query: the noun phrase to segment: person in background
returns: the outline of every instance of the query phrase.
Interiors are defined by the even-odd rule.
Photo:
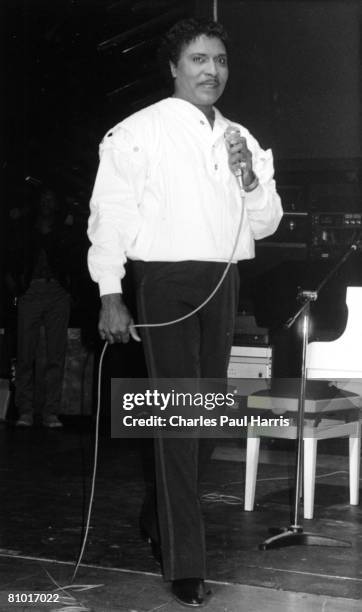
[[[173,95],[130,116],[108,132],[100,146],[100,163],[92,195],[88,234],[92,244],[88,260],[91,276],[99,285],[102,305],[99,322],[99,335],[110,343],[140,340],[133,318],[122,298],[122,280],[126,258],[132,262],[138,306],[138,322],[143,323],[161,323],[187,315],[205,301],[218,283],[233,252],[241,219],[241,228],[229,271],[218,291],[201,310],[177,324],[141,330],[149,375],[154,379],[226,379],[238,298],[239,279],[237,261],[254,258],[254,240],[273,234],[283,214],[273,177],[273,158],[270,150],[264,151],[245,127],[230,122],[213,106],[224,91],[228,76],[227,35],[219,23],[191,19],[178,22],[166,35],[164,45],[174,85]],[[143,518],[143,529],[148,532],[153,544],[159,545],[165,581],[171,581],[171,592],[180,603],[191,606],[203,605],[208,592],[205,586],[206,560],[204,529],[198,493],[199,465],[199,438],[194,435],[183,438],[170,438],[166,434],[155,437],[155,455],[157,506],[149,504]],[[225,132],[232,125],[236,130],[231,143],[225,145]],[[235,171],[241,171],[244,194],[242,198]]]
[[[58,417],[60,407],[67,342],[67,333],[70,311],[69,276],[67,272],[67,250],[64,235],[64,225],[60,217],[59,203],[55,192],[47,187],[42,187],[30,224],[26,229],[21,262],[17,275],[13,279],[13,289],[17,294],[17,357],[15,383],[15,402],[18,412],[17,426],[28,427],[33,425],[34,420],[35,362],[41,327],[44,326],[46,351],[45,378],[43,382],[45,395],[42,416],[43,425],[50,428],[62,428],[62,423]]]

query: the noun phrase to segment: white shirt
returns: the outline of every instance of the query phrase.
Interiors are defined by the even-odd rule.
[[[88,263],[91,276],[99,285],[101,295],[121,292],[121,283],[126,259],[149,261],[171,261],[194,260],[228,262],[233,250],[241,215],[243,215],[241,230],[233,261],[255,257],[254,240],[274,233],[282,216],[281,202],[275,188],[272,152],[263,151],[257,142],[245,128],[235,123],[253,155],[253,169],[259,180],[259,186],[242,200],[237,180],[229,168],[224,133],[230,122],[215,108],[215,121],[212,129],[203,112],[189,102],[176,98],[167,98],[128,117],[107,133],[100,146],[100,162],[92,196],[88,232],[92,245],[89,250]]]

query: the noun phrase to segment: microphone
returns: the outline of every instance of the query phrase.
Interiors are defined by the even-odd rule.
[[[230,124],[225,131],[224,138],[229,156],[232,150],[232,145],[239,144],[241,140],[241,136],[239,128]],[[236,177],[238,181],[240,188],[244,190],[242,171],[243,163],[241,162],[236,166],[232,167],[230,166],[233,173]]]

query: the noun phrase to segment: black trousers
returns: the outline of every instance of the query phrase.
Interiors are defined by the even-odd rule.
[[[170,580],[191,577],[204,578],[206,574],[204,530],[198,491],[200,447],[206,440],[201,440],[197,437],[175,438],[159,435],[155,440],[155,464],[158,524],[163,561],[164,578]],[[149,375],[153,378],[226,378],[238,300],[239,280],[237,265],[232,265],[221,287],[208,304],[197,313],[184,321],[167,327],[141,329]],[[183,316],[201,304],[215,287],[225,269],[225,263],[186,261],[182,262],[134,262],[139,322],[152,323],[167,321]],[[142,524],[155,536],[155,510],[150,503],[145,503],[143,511]]]
[[[19,299],[18,308],[18,326],[16,384],[15,399],[19,414],[30,413],[34,411],[33,401],[34,391],[34,366],[41,325],[44,325],[46,340],[46,367],[44,384],[45,388],[45,404],[43,410],[43,416],[58,414],[60,409],[61,397],[67,342],[67,332],[70,310],[70,296],[57,281],[48,281],[33,281],[25,294]]]

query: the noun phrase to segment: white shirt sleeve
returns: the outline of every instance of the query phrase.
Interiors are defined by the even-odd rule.
[[[127,256],[127,250],[137,236],[141,222],[139,210],[147,173],[147,157],[142,146],[135,137],[122,127],[118,126],[106,134],[100,146],[100,162],[90,203],[90,215],[88,225],[88,236],[91,242],[91,246],[88,253],[88,266],[92,279],[99,284],[100,294],[121,293],[121,280],[125,274],[124,267]]]

